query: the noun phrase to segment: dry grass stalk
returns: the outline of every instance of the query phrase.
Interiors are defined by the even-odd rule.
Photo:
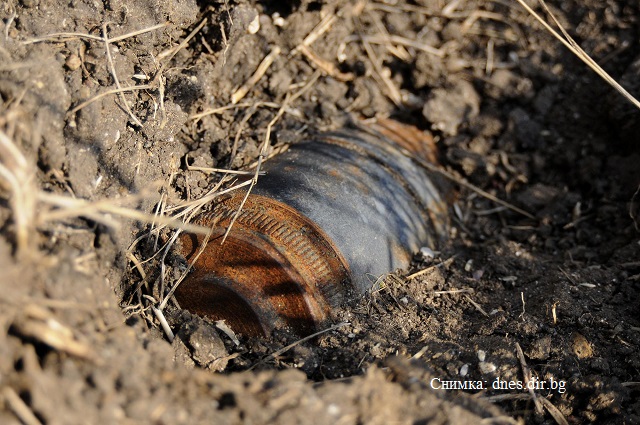
[[[26,403],[18,395],[13,388],[7,386],[2,389],[2,395],[7,407],[14,413],[23,424],[28,425],[41,425],[41,423]]]
[[[419,163],[428,170],[441,175],[449,180],[458,184],[493,202],[505,207],[526,217],[535,220],[535,216],[528,212],[487,192],[463,179],[456,176],[436,165],[416,157],[409,152],[403,149],[401,149],[404,153]]]
[[[435,48],[425,43],[397,35],[389,34],[384,36],[380,35],[356,35],[348,37],[346,41],[348,42],[360,40],[361,41],[365,41],[372,44],[382,44],[382,45],[390,43],[406,47],[411,47],[425,52],[441,58],[445,56],[445,52],[443,50]]]
[[[470,297],[469,296],[465,294],[465,298],[483,315],[486,317],[489,317],[489,314],[476,302]]]
[[[544,0],[539,0],[540,3],[551,18],[556,26],[560,29],[562,35],[553,29],[549,23],[537,13],[523,0],[516,0],[523,8],[535,18],[538,22],[542,24],[544,28],[563,44],[576,56],[580,59],[603,79],[626,98],[630,102],[635,106],[640,109],[640,102],[625,89],[583,50],[568,33],[549,9]]]
[[[192,171],[199,171],[207,174],[220,173],[224,174],[247,175],[252,175],[255,174],[251,171],[234,170],[228,169],[224,169],[212,167],[207,167],[193,166],[187,164],[187,170]],[[188,159],[188,155],[185,155],[185,161],[189,160]],[[262,171],[260,175],[265,175]]]
[[[249,368],[248,370],[253,370],[257,366],[269,360],[269,359],[276,358],[281,355],[298,345],[316,337],[331,331],[333,331],[348,325],[350,325],[350,322],[342,322],[325,329],[317,332],[296,341],[270,354]]]
[[[57,350],[62,351],[77,357],[89,360],[95,360],[95,354],[90,346],[76,339],[71,329],[61,323],[47,310],[34,304],[23,307],[23,315],[15,319],[12,325],[15,332],[26,338],[31,338],[48,345]]]
[[[270,144],[272,129],[276,122],[281,118],[284,113],[286,105],[290,102],[288,97],[274,118],[267,124],[265,139],[262,145],[258,159],[258,163],[253,177],[249,182],[249,187],[238,209],[234,215],[226,231],[222,240],[222,243],[224,243],[237,219],[239,216],[244,205],[254,186],[257,184],[261,169],[262,163],[267,153],[266,151]]]
[[[146,84],[148,85],[136,85],[136,86],[111,89],[101,93],[81,103],[67,112],[67,117],[71,116],[83,108],[96,101],[106,96],[113,94],[118,94],[130,91],[156,89],[156,86]]]
[[[168,323],[162,311],[162,310],[159,309],[153,306],[151,306],[153,312],[156,317],[160,323],[162,328],[166,335],[168,340],[170,343],[174,341],[175,336]]]
[[[441,291],[434,291],[433,294],[438,295],[450,294],[469,293],[473,293],[475,289],[471,288],[463,288],[461,289],[456,289]]]
[[[124,95],[124,92],[140,90],[158,90],[159,94],[159,103],[163,118],[160,127],[163,128],[166,123],[167,117],[164,105],[164,81],[163,73],[168,63],[180,49],[184,48],[187,44],[202,28],[206,22],[205,18],[192,33],[177,46],[170,49],[160,54],[159,59],[167,59],[158,70],[152,81],[148,84],[129,87],[122,87],[115,69],[111,52],[110,45],[117,42],[139,35],[166,27],[169,23],[158,24],[150,27],[130,32],[126,34],[110,38],[108,34],[107,23],[103,24],[103,36],[99,36],[83,33],[74,33],[64,32],[51,34],[41,37],[31,39],[24,42],[24,44],[29,44],[47,41],[69,41],[81,38],[103,42],[105,45],[109,71],[114,79],[116,89],[112,89],[97,95],[92,98],[85,101],[68,111],[67,116],[68,118],[83,108],[105,96],[113,94],[118,94],[128,115],[137,126],[142,126],[141,121],[132,113],[131,108]]]
[[[34,38],[24,41],[24,44],[31,44],[41,42],[50,41],[61,42],[74,40],[80,38],[82,38],[99,41],[104,41],[106,40],[102,37],[84,33],[66,32],[60,32]],[[139,35],[159,29],[164,28],[170,24],[168,22],[137,30],[128,33],[108,39],[112,43],[120,41]]]
[[[640,221],[638,218],[638,212],[640,208],[638,204],[639,203],[638,199],[640,195],[640,184],[632,196],[629,207],[629,213],[630,217],[633,221],[636,231],[640,230]]]
[[[363,40],[362,43],[365,49],[367,55],[373,67],[374,71],[373,75],[375,79],[382,83],[381,86],[386,95],[392,100],[395,105],[400,106],[402,105],[402,96],[398,88],[397,88],[386,74],[383,69],[380,61],[369,42]]]
[[[262,144],[255,171],[253,178],[245,183],[249,183],[249,187],[238,209],[234,215],[226,231],[222,240],[222,244],[225,242],[235,222],[239,216],[246,201],[253,187],[257,184],[259,175],[260,175],[262,163],[267,158],[267,150],[270,145],[271,135],[273,127],[283,115],[291,103],[301,96],[317,81],[318,73],[316,72],[311,77],[307,83],[302,88],[292,95],[287,95],[278,112],[266,127],[265,138]]]
[[[516,341],[516,346],[517,356],[520,362],[522,370],[524,381],[525,386],[530,394],[535,406],[536,414],[541,416],[543,413],[543,409],[542,405],[533,388],[530,384],[532,381],[532,375],[530,370],[527,364],[525,359],[524,354],[519,344]]]
[[[330,29],[337,17],[332,13],[325,16],[319,23],[305,38],[301,44],[301,46],[308,47],[312,44]],[[295,51],[291,53],[295,53]]]
[[[289,53],[289,57],[293,57],[295,54],[300,53],[309,61],[311,65],[321,70],[328,75],[342,82],[351,81],[355,78],[354,73],[343,73],[331,62],[318,55],[310,46],[330,29],[337,19],[334,13],[330,13],[325,16],[303,40],[300,44]]]
[[[443,267],[448,268],[453,262],[458,255],[459,254],[456,254],[443,262],[426,268],[412,274],[406,277],[407,281],[428,273],[438,268]]]
[[[181,41],[181,43],[177,46],[159,54],[158,57],[159,60],[165,60],[165,64],[169,62],[178,52],[184,48],[193,37],[203,28],[207,21],[205,17],[199,24],[185,39]]]
[[[206,116],[210,115],[219,114],[228,110],[235,109],[251,107],[255,103],[241,103],[237,104],[231,104],[220,107],[208,109],[204,111],[190,116],[189,119],[192,120],[198,120]],[[274,102],[261,102],[265,107],[276,108],[276,109],[280,107],[280,105]]]
[[[42,225],[48,222],[57,221],[83,216],[111,227],[116,227],[119,223],[112,219],[110,215],[114,215],[147,223],[158,223],[198,234],[204,234],[208,233],[208,228],[182,222],[173,218],[146,213],[136,209],[119,206],[113,199],[106,199],[95,201],[90,201],[42,192],[37,193],[37,199],[46,205],[53,207],[55,209],[38,214],[37,223]],[[127,197],[125,201],[138,201],[144,198],[140,195]]]
[[[31,245],[31,237],[34,227],[36,208],[36,189],[33,168],[14,143],[4,132],[0,130],[0,186],[9,192],[9,204],[11,208],[14,222],[16,243],[19,254],[24,254]]]
[[[271,51],[261,62],[252,76],[239,88],[232,94],[231,100],[232,104],[238,103],[257,83],[267,71],[281,51],[280,47],[276,45],[272,47]]]
[[[334,78],[339,81],[344,82],[352,81],[356,76],[352,73],[344,73],[339,70],[333,63],[318,56],[309,46],[300,45],[298,48],[301,53],[314,65],[328,75]]]
[[[388,4],[375,2],[367,3],[366,10],[374,10],[383,11],[389,13],[417,13],[426,16],[443,17],[449,19],[456,19],[468,17],[468,12],[463,12],[455,13],[455,11],[460,4],[462,0],[454,0],[447,3],[441,11],[433,10],[422,6],[407,4],[400,4],[390,5]]]
[[[561,411],[557,408],[547,399],[543,397],[539,397],[539,400],[543,406],[551,415],[554,419],[558,425],[569,425],[569,423],[564,416]]]
[[[111,53],[110,45],[111,41],[108,36],[108,24],[104,22],[103,27],[103,38],[110,71],[115,83],[117,89],[122,90],[118,76],[116,71]],[[124,97],[124,92],[120,91],[119,95],[122,102],[128,114],[136,125],[140,127],[143,125],[138,118],[134,115],[125,96]]]

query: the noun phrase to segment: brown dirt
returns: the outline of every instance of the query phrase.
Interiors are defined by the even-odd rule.
[[[288,95],[312,80],[316,66],[295,49],[327,13],[337,20],[310,48],[334,67],[329,77],[326,69],[275,125],[272,149],[299,140],[312,132],[346,125],[351,117],[389,116],[434,132],[445,168],[476,185],[534,214],[531,220],[460,188],[452,212],[454,224],[450,242],[433,259],[417,256],[412,270],[402,271],[341,315],[351,323],[261,362],[297,338],[282,330],[268,339],[240,339],[238,346],[211,323],[168,305],[166,312],[177,339],[169,345],[142,293],[159,299],[161,283],[169,285],[184,267],[179,258],[154,256],[154,239],[144,238],[131,249],[134,239],[147,233],[148,225],[113,215],[82,212],[35,222],[53,210],[41,200],[26,227],[29,240],[18,250],[15,195],[4,184],[0,206],[0,423],[46,423],[454,423],[556,423],[547,410],[539,414],[526,390],[491,388],[497,378],[507,383],[524,380],[515,345],[522,346],[531,375],[547,384],[560,382],[566,387],[536,391],[570,423],[640,423],[640,256],[639,235],[630,214],[638,211],[633,196],[640,180],[638,134],[640,113],[572,56],[513,2],[460,1],[454,9],[444,2],[270,2],[170,0],[153,2],[76,0],[64,6],[38,0],[7,1],[0,4],[0,127],[27,158],[22,189],[115,204],[151,213],[163,195],[169,204],[203,195],[220,177],[186,171],[185,160],[199,166],[242,167],[256,158],[268,124]],[[640,95],[640,7],[632,1],[555,1],[549,6],[589,54],[636,95]],[[113,66],[123,88],[146,83],[154,88],[124,94],[137,124],[118,95],[107,95],[73,113],[68,112],[83,102],[116,87],[103,41],[78,36],[27,43],[34,38],[66,31],[101,36],[106,22],[110,38],[167,22],[167,26],[110,43]],[[275,45],[283,51],[238,106],[194,120],[191,115],[230,104],[232,93],[245,82]],[[385,32],[437,48],[442,55],[393,42],[380,45],[369,37],[371,56],[359,36],[383,37]],[[432,384],[445,381],[481,381],[486,389],[446,390]],[[446,266],[435,268],[416,279],[406,280],[407,274],[446,261]],[[182,48],[171,51],[206,19],[206,24]],[[144,261],[145,280],[130,258]],[[6,168],[19,166],[0,150]],[[256,16],[261,26],[253,35],[249,29]]]

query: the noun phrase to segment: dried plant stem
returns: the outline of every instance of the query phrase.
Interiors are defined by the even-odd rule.
[[[38,200],[48,205],[58,207],[55,210],[41,213],[37,218],[39,225],[47,222],[66,219],[81,216],[85,216],[110,226],[118,224],[108,217],[111,214],[148,223],[158,223],[198,234],[207,234],[209,229],[206,227],[185,223],[170,217],[157,216],[134,209],[116,205],[113,200],[108,199],[91,202],[86,200],[67,197],[43,192],[39,192],[37,196]]]
[[[25,41],[24,44],[30,44],[47,41],[66,41],[81,38],[89,39],[99,41],[104,41],[103,37],[93,35],[84,33],[64,32],[55,33],[40,37],[30,39]],[[146,28],[138,30],[119,36],[114,37],[109,39],[109,42],[112,43],[120,41],[165,27],[169,25],[167,21],[166,23],[159,24]]]
[[[30,242],[30,235],[33,231],[36,201],[35,197],[36,189],[32,171],[29,163],[14,143],[4,132],[0,131],[0,187],[4,187],[10,194],[9,203],[11,207],[15,228],[16,243],[19,255],[27,252]]]
[[[225,233],[221,243],[224,244],[235,222],[239,216],[253,187],[257,184],[258,178],[261,172],[262,163],[267,156],[267,150],[270,144],[272,129],[275,124],[283,115],[290,104],[305,93],[315,82],[319,76],[318,72],[316,71],[305,85],[293,95],[288,95],[283,102],[275,117],[268,123],[266,130],[265,138],[262,145],[253,177],[249,182],[249,187],[238,209],[234,215]]]
[[[136,85],[138,86],[127,87],[112,89],[108,90],[97,95],[85,101],[73,108],[67,112],[67,116],[70,116],[74,114],[78,111],[92,103],[106,96],[113,94],[117,94],[129,91],[153,89],[158,88],[153,85]]]
[[[2,395],[8,408],[18,417],[21,422],[27,425],[41,425],[41,423],[29,407],[18,395],[13,388],[6,386],[2,391]]]
[[[105,48],[110,70],[115,83],[116,87],[120,90],[119,95],[124,107],[128,114],[136,125],[140,127],[143,125],[138,118],[134,115],[125,96],[123,91],[114,65],[113,58],[111,52],[110,45],[110,41],[108,35],[108,24],[104,22],[103,27],[103,39],[105,44]]]
[[[575,41],[560,24],[555,16],[551,12],[543,0],[538,0],[563,34],[561,35],[556,31],[537,13],[523,0],[515,0],[539,22],[543,25],[543,27],[562,43],[575,55],[580,59],[609,84],[619,92],[629,101],[635,106],[640,109],[640,102],[625,89],[586,53]]]
[[[532,379],[531,371],[526,363],[526,358],[525,360],[524,354],[518,342],[514,345],[516,346],[517,356],[520,362],[522,370],[525,385],[529,392],[534,403],[536,412],[539,416],[543,414],[543,407],[532,386],[529,385]]]
[[[323,330],[317,332],[298,340],[293,343],[286,346],[278,350],[267,356],[252,366],[249,370],[253,369],[257,366],[272,358],[275,358],[283,354],[298,345],[316,337],[328,332],[336,330],[345,326],[350,325],[350,322],[342,322]]]
[[[232,104],[235,104],[245,97],[248,92],[253,88],[266,72],[276,58],[282,51],[278,45],[272,47],[271,52],[263,59],[254,73],[243,85],[232,94],[231,100]]]

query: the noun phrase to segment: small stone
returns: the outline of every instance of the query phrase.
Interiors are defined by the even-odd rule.
[[[468,374],[469,366],[468,364],[464,364],[460,369],[459,374],[460,376],[464,377]]]
[[[472,270],[473,266],[473,260],[471,259],[466,262],[464,267],[465,271],[470,272]]]
[[[490,362],[480,362],[478,366],[481,372],[481,373],[485,374],[493,372],[497,369],[496,365]]]
[[[259,31],[260,27],[260,19],[259,15],[256,15],[254,19],[250,22],[247,28],[247,32],[250,34],[255,34]]]
[[[80,58],[76,55],[72,54],[67,57],[67,58],[65,62],[65,65],[69,70],[74,71],[81,67],[82,63]]]
[[[420,253],[424,259],[432,259],[435,257],[435,253],[431,248],[427,247],[421,247],[420,249]]]

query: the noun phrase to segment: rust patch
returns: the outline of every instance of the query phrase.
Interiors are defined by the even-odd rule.
[[[350,281],[348,266],[335,246],[317,225],[294,209],[273,199],[257,195],[249,196],[225,243],[221,244],[222,236],[241,202],[243,195],[239,194],[219,203],[213,212],[199,219],[199,224],[208,225],[216,223],[213,234],[200,256],[193,262],[203,238],[188,234],[182,236],[182,253],[193,265],[193,270],[177,289],[175,295],[182,308],[216,320],[225,319],[231,327],[246,335],[267,335],[276,327],[287,327],[300,335],[310,333],[330,319],[331,308],[341,303]]]
[[[432,135],[428,132],[424,132],[413,126],[407,125],[390,119],[378,118],[371,127],[375,130],[393,141],[399,146],[414,154],[418,157],[426,161],[434,164],[438,162],[437,153],[437,149]]]

